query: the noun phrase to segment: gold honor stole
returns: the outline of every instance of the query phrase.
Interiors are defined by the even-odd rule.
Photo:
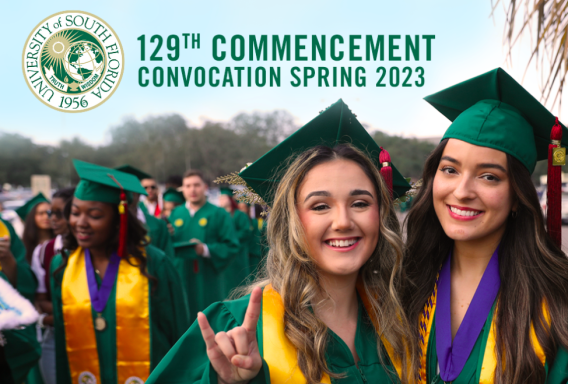
[[[438,276],[436,279],[436,284],[430,298],[425,305],[419,320],[419,329],[420,335],[419,346],[420,360],[418,384],[427,384],[427,350],[432,327],[436,325],[433,322],[436,306]],[[495,327],[496,317],[493,315],[490,331],[486,343],[480,376],[479,384],[494,384],[494,375],[497,365],[497,357],[495,349],[496,342],[495,335]],[[537,338],[533,327],[531,327],[531,339],[537,356],[544,366],[545,363],[545,354]],[[545,308],[545,318],[549,323],[549,317],[548,312]],[[494,313],[497,309],[498,308],[494,308]]]
[[[10,240],[10,233],[6,225],[1,221],[0,222],[0,238],[3,237],[8,237],[8,240]],[[0,271],[2,271],[2,267],[0,263]]]
[[[150,346],[149,283],[147,278],[143,276],[138,268],[123,260],[119,265],[116,292],[116,337],[117,359],[117,376],[119,384],[132,384],[143,383],[150,375]],[[72,382],[91,384],[101,383],[99,362],[95,332],[92,317],[91,302],[87,279],[84,251],[79,247],[69,257],[62,281],[62,301],[67,353]],[[108,329],[101,332],[112,332]]]
[[[271,384],[282,384],[287,383],[302,384],[307,382],[297,363],[297,353],[296,349],[286,336],[284,328],[284,307],[280,294],[273,289],[271,285],[267,285],[263,291],[262,303],[263,351],[263,357],[269,367]],[[394,361],[392,348],[388,342],[381,337],[383,343],[400,377],[401,371],[400,364]],[[358,285],[359,294],[368,313],[371,317],[372,312],[368,301],[361,286]],[[329,375],[324,373],[320,383],[327,384],[331,383]],[[371,319],[377,330],[377,323],[374,318]],[[270,339],[269,343],[263,342]]]

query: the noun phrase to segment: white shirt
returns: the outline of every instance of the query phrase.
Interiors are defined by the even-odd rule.
[[[210,258],[210,253],[208,248],[206,244],[204,242],[203,245],[203,249],[204,247],[203,253],[201,256],[206,258]],[[186,202],[185,205],[188,210],[191,217],[193,217],[197,211],[198,210],[193,210],[190,205],[190,202]]]
[[[137,210],[137,218],[141,223],[146,224],[146,218],[142,210],[138,205]]]
[[[46,272],[42,264],[43,264],[41,250],[43,243],[37,246],[34,250],[32,255],[31,268],[35,275],[38,281],[38,287],[35,293],[46,293],[47,289],[45,283],[45,276]],[[63,246],[63,240],[62,235],[58,235],[55,239],[54,248],[54,255],[58,254],[62,250]]]
[[[147,200],[145,200],[144,203],[150,215],[154,216],[155,215],[155,211],[158,204],[156,203],[158,202],[153,203]]]

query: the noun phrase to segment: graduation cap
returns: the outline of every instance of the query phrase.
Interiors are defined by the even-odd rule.
[[[115,168],[117,170],[136,176],[140,181],[144,179],[152,179],[152,176],[145,172],[139,169],[127,164],[125,164]]]
[[[179,191],[173,188],[169,188],[164,192],[163,197],[163,201],[172,202],[181,204],[185,203],[185,199],[182,192]]]
[[[75,193],[75,197],[81,200],[105,202],[105,203],[118,204],[121,202],[121,191],[127,194],[128,202],[132,200],[131,192],[147,195],[136,176],[117,170],[74,159],[73,164],[81,180],[77,186]]]
[[[548,232],[560,245],[560,180],[561,166],[565,161],[565,150],[560,144],[568,145],[568,130],[543,105],[501,68],[497,68],[484,74],[465,81],[424,98],[452,122],[442,139],[452,138],[461,140],[469,143],[502,151],[516,158],[532,173],[538,160],[549,159],[548,176]]]
[[[390,157],[374,140],[360,123],[344,102],[340,99],[305,125],[238,174],[269,206],[272,202],[273,193],[279,180],[274,176],[281,167],[285,165],[291,156],[296,156],[308,149],[320,145],[331,147],[341,144],[351,144],[366,153],[386,177],[388,183],[389,174],[393,184],[388,186],[395,198],[403,196],[411,187],[405,179],[390,162]]]
[[[220,194],[222,195],[226,195],[233,196],[234,192],[233,193],[233,189],[226,187],[221,187],[220,190]]]
[[[127,225],[127,204],[132,201],[132,197],[131,193],[147,194],[136,176],[121,171],[74,159],[73,164],[81,180],[76,188],[74,196],[78,199],[88,201],[95,201],[113,204],[118,204],[118,208],[120,216],[120,226],[118,255],[122,257],[125,252],[125,248]]]
[[[40,203],[50,203],[48,199],[40,192],[29,200],[22,206],[15,210],[15,211],[21,219],[23,221],[25,221],[28,215],[35,206]]]

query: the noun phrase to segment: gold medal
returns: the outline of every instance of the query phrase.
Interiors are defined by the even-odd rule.
[[[95,328],[97,331],[101,331],[105,330],[107,325],[106,320],[102,317],[100,313],[99,314],[98,312],[97,317],[95,320]]]

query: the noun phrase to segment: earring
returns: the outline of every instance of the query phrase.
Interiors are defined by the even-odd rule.
[[[511,214],[511,216],[514,220],[517,216],[517,211],[512,211]]]

